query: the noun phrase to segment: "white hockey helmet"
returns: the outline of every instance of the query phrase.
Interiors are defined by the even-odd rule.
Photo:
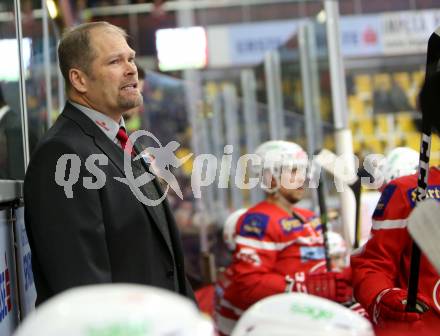
[[[297,144],[293,142],[280,140],[274,140],[265,142],[259,146],[257,148],[255,152],[262,160],[262,167],[270,169],[279,168],[283,166],[300,167],[307,166],[307,155],[305,151]]]
[[[258,302],[251,307],[242,315],[232,333],[232,336],[301,336],[305,335],[312,336],[375,336],[370,322],[351,310],[329,300],[315,296],[299,293],[284,293],[268,297]]]
[[[235,240],[236,230],[236,226],[239,219],[248,209],[244,208],[241,208],[231,213],[226,219],[223,228],[223,238],[225,243],[229,250],[234,251],[236,246]]]
[[[261,160],[261,164],[258,168],[258,173],[268,169],[273,174],[277,172],[280,172],[282,167],[301,168],[306,168],[308,163],[307,154],[299,145],[293,142],[278,140],[264,142],[264,143],[257,147],[255,154],[258,155]],[[270,190],[270,187],[262,183],[262,188],[266,190]]]
[[[394,179],[402,176],[411,175],[416,173],[418,167],[419,161],[419,153],[411,148],[405,147],[397,147],[389,152],[386,158],[384,165],[383,172],[385,183],[387,183]]]
[[[163,289],[139,285],[117,284],[106,284],[80,287],[66,291],[58,295],[44,303],[28,316],[13,336],[95,336],[102,335],[125,336],[163,336],[168,335],[191,336],[195,335],[202,336],[214,336],[213,323],[207,318],[202,316],[194,304],[189,300],[171,292]]]

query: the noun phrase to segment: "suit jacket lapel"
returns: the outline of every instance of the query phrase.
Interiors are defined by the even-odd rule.
[[[81,127],[86,134],[94,138],[95,143],[115,165],[120,171],[125,178],[124,163],[124,154],[123,150],[110,140],[87,116],[70,104],[68,102],[63,112],[64,116],[74,121]],[[153,219],[154,224],[156,225],[164,239],[169,249],[172,256],[174,255],[172,247],[172,242],[168,239],[168,235],[164,231],[166,228],[167,223],[160,223],[160,222],[156,207],[153,207],[142,204],[149,213]],[[132,168],[137,169],[142,169],[142,167],[137,161],[132,161]],[[148,192],[144,185],[139,188],[144,194],[148,195]],[[156,177],[152,182],[157,189]],[[160,188],[157,192],[162,195]]]

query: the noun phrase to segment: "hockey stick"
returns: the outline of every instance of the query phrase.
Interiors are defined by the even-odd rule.
[[[322,149],[315,157],[315,162],[323,168],[337,180],[342,182],[351,188],[354,194],[356,203],[355,210],[355,234],[353,246],[354,248],[358,248],[360,239],[359,235],[360,231],[360,208],[361,186],[361,179],[357,175],[345,174],[343,173],[350,170],[347,166],[337,166],[341,163],[344,164],[344,162],[339,158],[334,153],[326,149]],[[319,198],[319,184],[318,186],[318,200]]]
[[[321,224],[324,243],[324,247],[326,266],[327,272],[331,272],[332,269],[330,255],[328,237],[328,216],[325,198],[325,182],[323,178],[322,172],[319,170],[314,170],[315,167],[313,167],[312,174],[316,174],[315,178],[318,178],[317,192],[319,209],[320,213],[320,218]]]
[[[416,208],[412,212],[408,219],[408,229],[410,234],[414,240],[421,248],[436,270],[440,273],[440,227],[438,221],[440,217],[440,205],[436,200],[426,199],[418,204]]]
[[[431,135],[431,126],[426,112],[422,107],[422,132],[420,150],[420,154],[418,174],[417,203],[426,198],[426,191],[428,183],[429,161],[430,157]],[[408,286],[407,311],[412,312],[416,311],[418,285],[420,264],[420,258],[421,254],[420,249],[416,242],[414,242],[412,248],[409,279]],[[425,84],[429,81],[431,76],[436,73],[438,62],[440,58],[440,30],[438,27],[435,32],[431,34],[428,42],[427,53],[426,73],[425,78]],[[425,106],[427,105],[421,102],[421,106]],[[424,99],[422,95],[420,99]]]

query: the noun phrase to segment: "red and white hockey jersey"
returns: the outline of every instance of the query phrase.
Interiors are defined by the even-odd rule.
[[[236,247],[232,263],[216,286],[217,302],[216,320],[220,332],[224,335],[229,335],[236,321],[245,310],[254,303],[265,297],[286,291],[286,275],[293,277],[299,272],[310,273],[323,264],[322,262],[325,258],[320,222],[313,212],[305,209],[293,208],[293,216],[281,208],[267,201],[263,201],[247,211],[238,221],[236,231]]]
[[[376,296],[385,289],[397,287],[407,289],[410,265],[412,240],[407,230],[407,219],[416,202],[417,175],[412,175],[399,178],[389,183],[384,189],[373,216],[373,224],[370,238],[360,250],[352,255],[351,260],[353,275],[353,282],[355,297],[371,314]],[[431,310],[440,318],[440,276],[422,253],[419,280],[419,292],[430,300]],[[440,170],[432,167],[429,172],[427,197],[440,200]]]

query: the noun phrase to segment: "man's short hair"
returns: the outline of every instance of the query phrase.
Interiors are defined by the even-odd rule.
[[[107,30],[112,30],[127,39],[127,33],[121,28],[104,21],[81,24],[75,27],[64,34],[58,46],[58,54],[60,69],[65,81],[66,89],[69,90],[71,86],[69,78],[69,73],[70,69],[75,68],[79,69],[89,75],[91,75],[91,65],[95,57],[95,50],[91,44],[90,37],[90,32],[94,29],[100,28]]]

